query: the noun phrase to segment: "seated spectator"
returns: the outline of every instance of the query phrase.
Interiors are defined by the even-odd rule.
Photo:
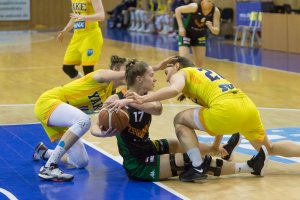
[[[136,7],[133,7],[129,8],[130,16],[130,27],[127,29],[130,31],[136,31],[140,29],[142,26],[142,29],[145,25],[141,22],[144,20],[142,20],[144,13],[145,13],[149,3],[149,0],[137,0],[137,4]]]
[[[127,16],[124,15],[128,14],[126,12],[129,8],[134,7],[136,7],[137,2],[135,1],[137,0],[124,0],[112,10],[107,12],[110,16],[111,15],[109,19],[111,21],[111,25],[108,27],[112,28],[117,27],[117,28],[126,27],[128,26],[128,21]]]

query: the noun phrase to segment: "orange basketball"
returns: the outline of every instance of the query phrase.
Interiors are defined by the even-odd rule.
[[[110,128],[116,129],[120,132],[126,128],[129,123],[129,115],[127,109],[125,108],[120,109],[117,113],[116,110],[106,109],[108,108],[102,108],[99,113],[98,118],[100,125],[102,125],[104,130],[106,130]]]

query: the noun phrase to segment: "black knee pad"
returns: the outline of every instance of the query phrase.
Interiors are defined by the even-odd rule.
[[[94,66],[83,66],[83,71],[85,76],[86,75],[94,71]]]
[[[75,69],[75,65],[63,65],[63,70],[70,78],[74,78],[78,75],[78,71]]]
[[[208,167],[208,171],[213,172],[214,177],[215,176],[219,176],[221,175],[221,171],[223,164],[223,160],[221,159],[216,159],[216,167],[212,167],[210,166]]]
[[[189,167],[190,165],[191,167],[191,162],[187,154],[185,153],[183,154],[184,166],[177,166],[175,160],[175,154],[169,154],[170,163],[172,174],[172,176],[176,176],[178,175],[177,171],[183,171]]]
[[[178,175],[177,172],[177,166],[175,160],[175,155],[173,154],[169,154],[169,159],[171,168],[172,176],[177,176]]]

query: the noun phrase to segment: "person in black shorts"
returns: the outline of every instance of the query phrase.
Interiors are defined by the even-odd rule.
[[[179,51],[179,55],[185,57],[189,57],[191,47],[195,62],[196,66],[201,67],[203,66],[206,50],[206,46],[207,32],[210,31],[213,35],[218,35],[220,31],[220,12],[218,8],[214,4],[214,0],[201,0],[200,3],[191,3],[187,5],[181,6],[176,8],[175,13],[176,19],[178,24],[179,34],[178,41]]]
[[[133,99],[126,99],[125,95],[127,91],[123,90],[109,97],[105,103],[108,108],[113,109],[117,109],[126,106],[130,117],[129,125],[123,131],[119,133],[111,128],[103,132],[101,124],[93,125],[91,131],[92,135],[99,137],[107,137],[116,136],[120,155],[123,157],[123,166],[129,178],[144,181],[157,181],[167,179],[171,177],[179,175],[183,170],[191,165],[189,158],[180,145],[178,139],[167,139],[151,140],[149,136],[149,128],[151,124],[152,115],[160,115],[162,111],[162,105],[159,101],[142,104],[138,104],[132,103]],[[228,174],[243,173],[251,173],[256,175],[260,175],[265,166],[264,164],[269,157],[262,151],[246,163],[237,163],[227,162],[220,159],[212,159],[212,157],[207,155],[204,159],[205,166],[205,171],[216,176]],[[156,81],[153,68],[144,62],[133,60],[127,63],[125,75],[127,84],[128,91],[135,92],[141,95],[145,95],[153,90]],[[209,144],[199,143],[199,147],[204,155],[210,153],[215,153]],[[202,179],[208,176],[206,174]]]

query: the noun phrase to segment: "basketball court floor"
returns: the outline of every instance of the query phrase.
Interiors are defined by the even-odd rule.
[[[0,155],[0,199],[105,199],[238,199],[298,199],[300,176],[300,158],[285,158],[277,156],[271,156],[265,177],[256,177],[250,174],[209,177],[207,180],[195,183],[185,183],[179,182],[177,177],[168,180],[155,183],[133,181],[128,179],[121,165],[122,161],[118,152],[115,138],[94,138],[89,132],[83,137],[90,159],[89,166],[85,169],[74,169],[67,166],[60,165],[64,171],[74,174],[75,178],[72,182],[64,183],[54,183],[40,180],[37,174],[40,168],[44,163],[40,161],[32,161],[32,153],[36,144],[41,140],[50,147],[55,147],[48,139],[33,113],[34,104],[39,95],[46,90],[66,83],[71,81],[61,70],[63,56],[71,35],[70,33],[61,44],[55,42],[55,32],[18,31],[16,32],[0,32],[0,82],[1,86],[0,99],[0,142],[1,146]],[[263,122],[270,139],[273,141],[289,139],[300,143],[300,65],[300,55],[237,47],[224,43],[219,38],[212,38],[207,48],[207,56],[204,68],[209,68],[221,74],[249,95],[259,108]],[[145,61],[150,64],[154,64],[171,55],[177,55],[176,39],[164,36],[135,33],[117,30],[104,30],[105,40],[101,58],[96,68],[107,68],[110,58],[113,54]],[[154,117],[150,131],[151,139],[168,138],[176,138],[172,124],[173,118],[179,111],[197,106],[190,101],[179,103],[174,99],[162,101],[164,109],[162,115]],[[246,140],[242,141],[235,154],[234,162],[242,162],[249,159],[255,152]],[[156,72],[156,89],[166,86],[164,72]],[[211,142],[212,138],[206,134],[199,132],[199,140],[205,142]],[[98,117],[93,115],[93,121]]]

